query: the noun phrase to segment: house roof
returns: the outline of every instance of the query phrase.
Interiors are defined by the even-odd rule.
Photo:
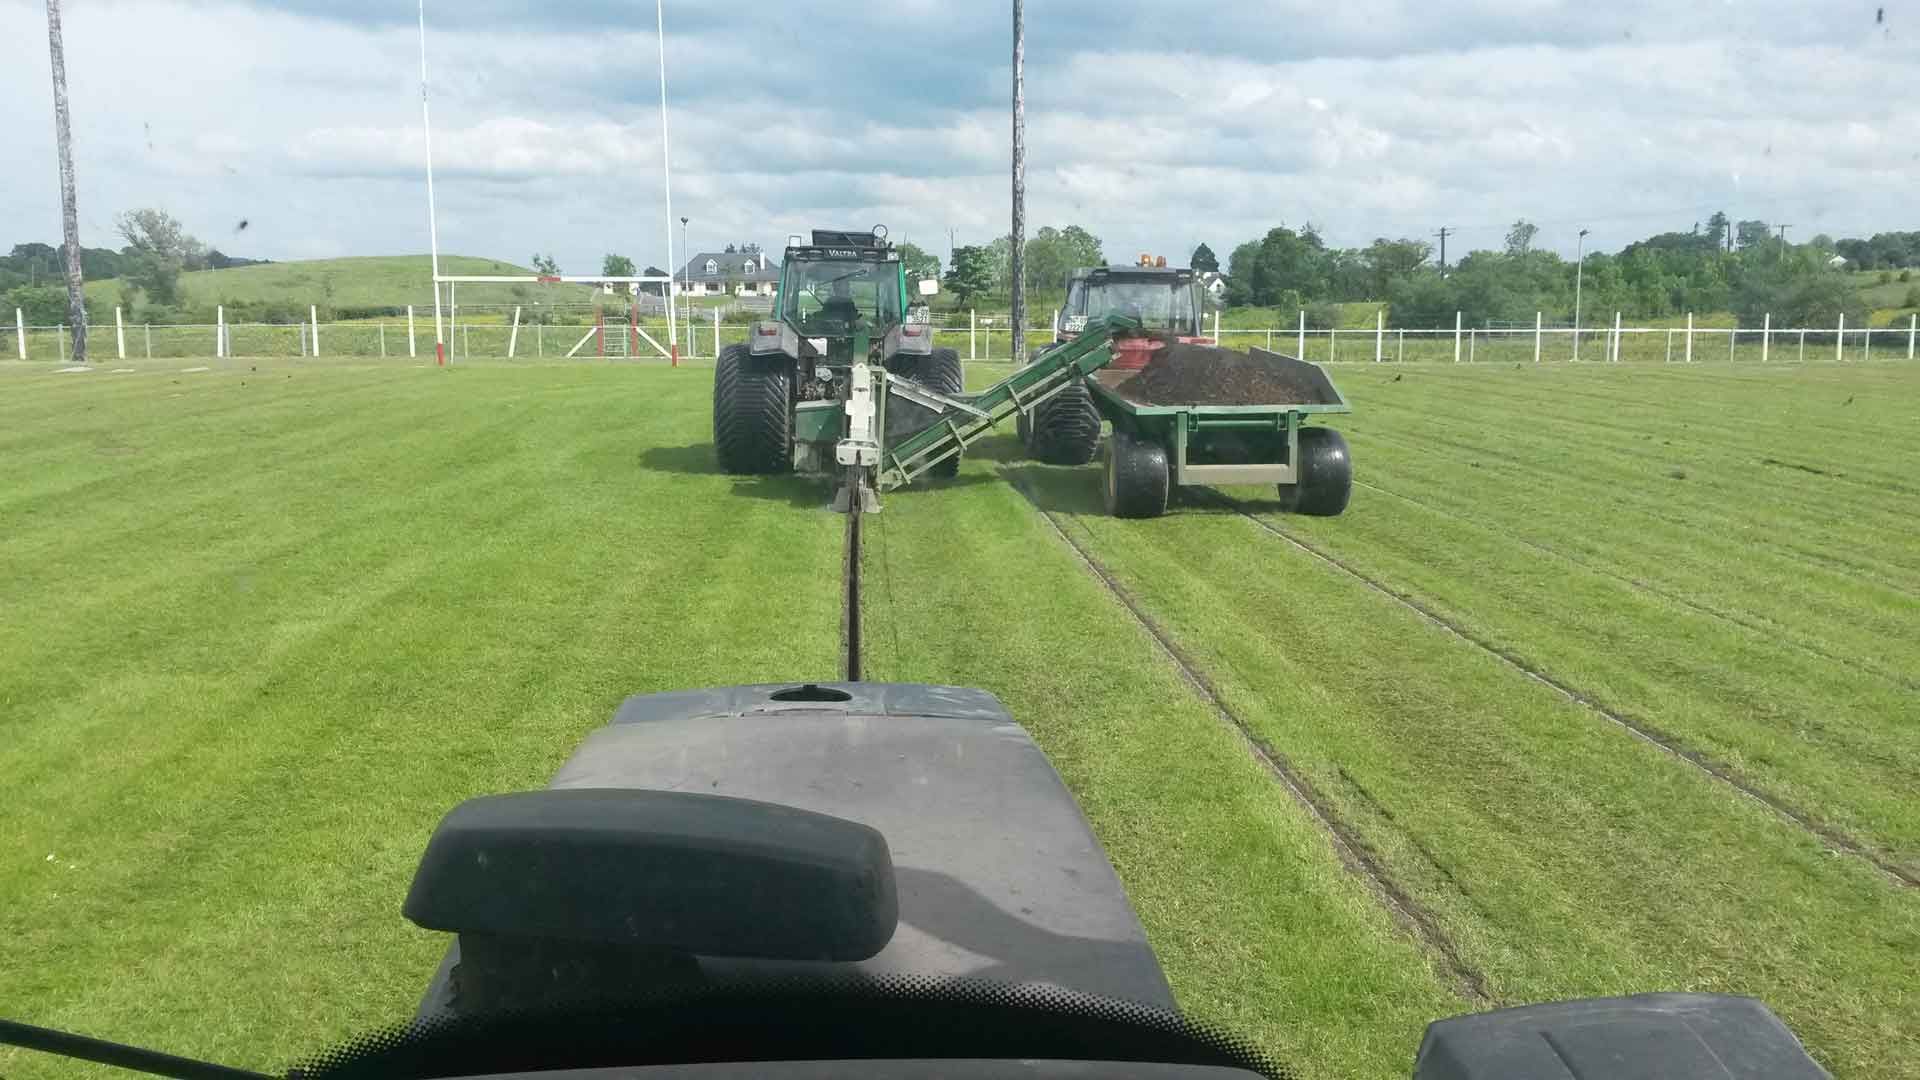
[[[767,257],[765,270],[757,267],[762,254],[737,252],[698,252],[688,259],[681,271],[675,273],[676,278],[684,274],[687,281],[719,279],[730,282],[778,282],[780,270],[779,262]],[[717,273],[710,275],[705,272],[705,265],[708,260],[714,260]],[[751,260],[757,269],[743,273],[742,266]]]

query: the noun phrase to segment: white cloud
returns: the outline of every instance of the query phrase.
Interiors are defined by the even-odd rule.
[[[1811,33],[1808,14],[1791,6],[1566,5],[1545,0],[1481,0],[1441,14],[1409,1],[1194,8],[1065,1],[1029,8],[1029,223],[1087,225],[1114,251],[1184,252],[1203,239],[1220,253],[1278,223],[1316,222],[1336,244],[1455,227],[1463,245],[1491,245],[1517,216],[1542,223],[1542,244],[1567,246],[1583,223],[1604,247],[1703,218],[1715,208],[1836,233],[1915,227],[1910,192],[1920,155],[1920,101],[1887,90],[1913,81],[1910,49],[1877,31]],[[304,15],[249,4],[74,3],[67,24],[84,238],[106,244],[114,211],[164,204],[212,242],[275,258],[425,249],[417,45],[412,25],[378,5],[303,5]],[[949,227],[963,244],[1004,232],[1008,206],[1005,26],[966,7],[916,0],[910,6],[824,7],[731,20],[688,5],[669,13],[672,92],[675,213],[691,217],[696,245],[751,239],[774,245],[813,224],[872,224],[941,250]],[[442,244],[450,251],[515,258],[552,249],[568,267],[593,266],[607,249],[664,262],[652,26],[616,5],[569,13],[495,4],[437,13],[432,42],[434,138]],[[0,0],[0,88],[25,120],[10,145],[22,167],[0,171],[0,214],[21,240],[53,238],[58,228],[42,7],[34,0]],[[866,64],[839,61],[863,19],[887,47]],[[253,221],[243,241],[226,233],[239,217]]]

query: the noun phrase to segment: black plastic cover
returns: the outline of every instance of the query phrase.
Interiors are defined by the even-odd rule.
[[[1440,1020],[1429,1025],[1414,1067],[1414,1080],[1587,1080],[1830,1080],[1829,1074],[1809,1057],[1791,1031],[1759,1001],[1748,997],[1706,994],[1656,993],[1525,1006]]]
[[[853,961],[876,955],[894,935],[898,911],[892,862],[884,836],[866,825],[793,807],[722,796],[636,789],[577,788],[480,797],[460,804],[440,822],[423,856],[402,911],[415,923],[434,930],[665,948],[718,957]]]

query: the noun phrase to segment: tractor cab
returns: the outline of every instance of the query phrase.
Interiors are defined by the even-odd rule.
[[[1055,328],[1055,340],[1070,340],[1092,320],[1110,316],[1123,316],[1139,321],[1142,329],[1136,334],[1115,339],[1113,367],[1121,370],[1143,368],[1155,350],[1169,341],[1212,344],[1202,331],[1198,281],[1192,269],[1167,267],[1165,258],[1142,255],[1138,264],[1085,268],[1074,271],[1068,279],[1066,299]]]
[[[911,307],[905,269],[883,226],[867,231],[813,229],[810,244],[792,236],[785,253],[775,304],[776,320],[756,327],[756,337],[782,335],[796,357],[840,368],[858,361],[882,361],[899,350],[898,331],[906,325],[925,326],[919,310]],[[931,282],[921,282],[916,294],[929,294]]]

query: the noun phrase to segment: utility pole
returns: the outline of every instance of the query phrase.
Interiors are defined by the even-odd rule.
[[[668,112],[664,46],[664,20],[662,0],[656,0],[656,34],[657,38],[661,105],[662,139],[663,193],[665,204],[665,228],[669,277],[673,258],[673,246],[671,242],[671,226],[673,219],[671,203],[670,164],[668,129]],[[678,354],[678,342],[676,326],[676,300],[669,281],[666,300],[670,363],[677,368]]]
[[[1444,277],[1446,270],[1446,240],[1451,230],[1447,227],[1441,227],[1436,234],[1440,241],[1439,254],[1439,265],[1440,273]]]
[[[85,363],[87,359],[87,327],[76,201],[76,189],[71,149],[70,122],[59,0],[47,0],[47,10],[60,186],[62,205],[69,320],[72,329],[73,363]]]
[[[1574,315],[1573,342],[1573,360],[1579,361],[1579,341],[1581,298],[1584,258],[1584,239],[1590,232],[1584,228],[1578,231],[1576,279],[1576,305]]]
[[[1012,75],[1012,204],[1010,245],[1012,358],[1017,365],[1025,360],[1024,231],[1024,176],[1025,154],[1024,125],[1024,23],[1023,0],[1012,0],[1013,30]]]

